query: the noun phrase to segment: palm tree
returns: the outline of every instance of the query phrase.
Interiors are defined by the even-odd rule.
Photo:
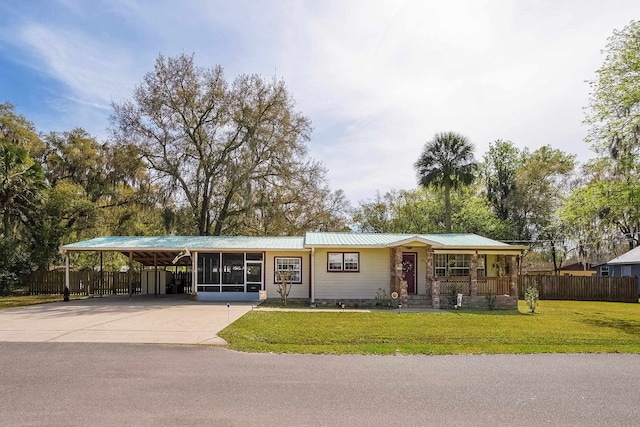
[[[445,202],[445,225],[447,234],[451,232],[451,204],[450,197],[452,189],[457,189],[463,185],[469,185],[474,181],[477,164],[473,154],[474,146],[465,136],[452,132],[436,134],[433,139],[425,144],[423,151],[415,165],[417,171],[419,183],[425,187],[434,187],[444,190]]]

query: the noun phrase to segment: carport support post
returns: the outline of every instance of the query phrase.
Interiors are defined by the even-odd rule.
[[[311,305],[315,307],[315,265],[314,267],[315,261],[315,248],[311,248],[310,265],[310,287],[311,291],[310,293]]]
[[[69,253],[65,251],[65,288],[69,290],[70,284],[70,268]]]
[[[129,298],[133,297],[132,296],[132,252],[129,252],[128,280],[128,284]]]
[[[159,287],[158,278],[158,273],[157,256],[157,252],[154,252],[154,295],[157,296],[158,294]]]
[[[195,251],[191,253],[192,267],[192,294],[196,296],[196,300],[197,298],[197,268],[198,256],[198,252]]]

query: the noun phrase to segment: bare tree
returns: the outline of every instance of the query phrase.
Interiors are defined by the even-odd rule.
[[[132,142],[139,147],[142,156],[177,201],[190,209],[198,235],[218,235],[226,233],[229,224],[245,223],[258,212],[266,212],[276,203],[290,201],[303,205],[308,202],[300,194],[307,189],[297,184],[300,179],[314,177],[313,184],[320,189],[325,181],[324,169],[308,159],[306,146],[311,130],[309,119],[297,111],[283,81],[268,81],[256,75],[240,75],[229,85],[220,66],[208,69],[196,67],[192,56],[181,55],[175,58],[164,58],[161,54],[156,62],[154,71],[145,76],[142,84],[137,87],[132,100],[113,104],[112,126],[115,140]],[[283,193],[283,188],[290,192],[283,201],[269,196]]]

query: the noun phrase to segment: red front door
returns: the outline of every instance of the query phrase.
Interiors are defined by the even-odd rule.
[[[416,294],[416,269],[417,253],[403,253],[402,267],[403,271],[403,278],[407,283],[407,290],[408,294]]]

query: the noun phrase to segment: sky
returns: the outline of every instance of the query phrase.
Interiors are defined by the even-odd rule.
[[[614,29],[621,29],[633,19],[640,19],[640,0],[539,0],[470,0],[424,1],[332,0],[306,1],[129,0],[0,0],[0,102],[10,102],[42,132],[65,131],[82,127],[101,141],[107,141],[111,103],[130,99],[134,89],[153,68],[157,55],[193,54],[198,67],[222,66],[229,81],[239,74],[256,74],[284,79],[299,111],[311,119],[313,127],[309,153],[326,166],[331,188],[344,190],[352,205],[390,190],[415,188],[417,180],[414,165],[423,148],[436,133],[452,131],[465,135],[475,146],[475,158],[480,160],[493,140],[503,139],[533,150],[547,144],[574,155],[581,163],[596,156],[584,141],[588,128],[582,123],[589,98],[589,84],[604,59],[602,51]]]

